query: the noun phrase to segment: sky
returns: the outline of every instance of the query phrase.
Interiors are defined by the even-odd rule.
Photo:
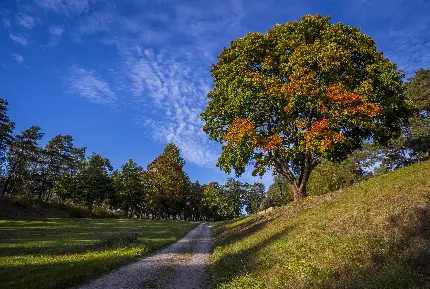
[[[175,142],[186,162],[185,170],[193,181],[197,180],[202,184],[214,181],[224,182],[229,177],[215,166],[222,146],[210,140],[202,130],[200,115],[208,100],[206,96],[212,86],[210,68],[223,48],[228,46],[230,42],[251,32],[265,32],[276,24],[299,20],[305,14],[329,15],[333,22],[339,22],[358,27],[377,42],[377,47],[409,77],[419,68],[430,68],[430,0],[306,0],[302,1],[258,0],[179,1],[163,0],[1,0],[0,5],[0,97],[9,101],[9,116],[16,124],[16,134],[33,125],[40,126],[45,134],[42,145],[57,134],[72,134],[77,146],[87,146],[87,153],[95,152],[110,159],[113,166],[118,168],[131,158],[144,168],[160,154],[167,142]],[[249,168],[241,179],[248,182],[261,181],[267,186],[273,181],[270,172],[262,178],[253,178]]]

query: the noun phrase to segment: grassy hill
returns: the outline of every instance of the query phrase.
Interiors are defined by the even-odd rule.
[[[384,175],[356,185],[340,192],[308,199],[301,203],[289,205],[264,215],[252,216],[236,220],[216,223],[214,231],[215,240],[212,258],[208,273],[208,288],[430,288],[430,162],[425,162]]]

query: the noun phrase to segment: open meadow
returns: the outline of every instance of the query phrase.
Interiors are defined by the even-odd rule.
[[[172,220],[145,220],[103,219],[65,219],[58,219],[0,220],[0,288],[66,288],[81,284],[154,251],[178,240],[199,224],[196,222],[188,222]]]

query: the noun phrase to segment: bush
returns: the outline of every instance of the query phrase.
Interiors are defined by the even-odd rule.
[[[70,205],[70,210],[69,217],[76,218],[86,218],[90,216],[89,212],[87,208],[81,205]]]
[[[119,216],[119,214],[108,209],[104,207],[98,207],[93,210],[92,215],[93,217],[106,218],[118,218]]]
[[[121,232],[111,233],[104,235],[101,236],[99,241],[97,245],[101,247],[119,247],[126,246],[137,241],[139,235],[137,232],[127,231],[123,231]]]
[[[335,191],[349,186],[360,181],[362,176],[358,173],[359,169],[357,165],[350,159],[348,159],[340,163],[335,163],[325,160],[322,161],[314,170],[311,175],[309,179],[307,188],[308,192],[308,195],[313,196],[320,195]]]

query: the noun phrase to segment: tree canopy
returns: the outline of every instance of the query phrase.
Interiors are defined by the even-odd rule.
[[[312,170],[323,160],[340,161],[360,147],[365,140],[371,139],[385,145],[392,137],[398,137],[410,113],[410,104],[403,95],[402,73],[395,64],[384,58],[383,53],[376,50],[375,41],[357,28],[338,23],[332,24],[329,17],[317,15],[305,15],[301,20],[275,26],[266,33],[250,33],[234,41],[222,51],[211,71],[214,78],[214,88],[208,93],[209,102],[201,117],[205,124],[204,129],[212,139],[223,144],[222,152],[217,165],[228,174],[233,169],[240,176],[250,162],[254,167],[254,175],[263,175],[268,168],[272,168],[287,179],[292,187],[295,199],[306,197],[306,186]]]

